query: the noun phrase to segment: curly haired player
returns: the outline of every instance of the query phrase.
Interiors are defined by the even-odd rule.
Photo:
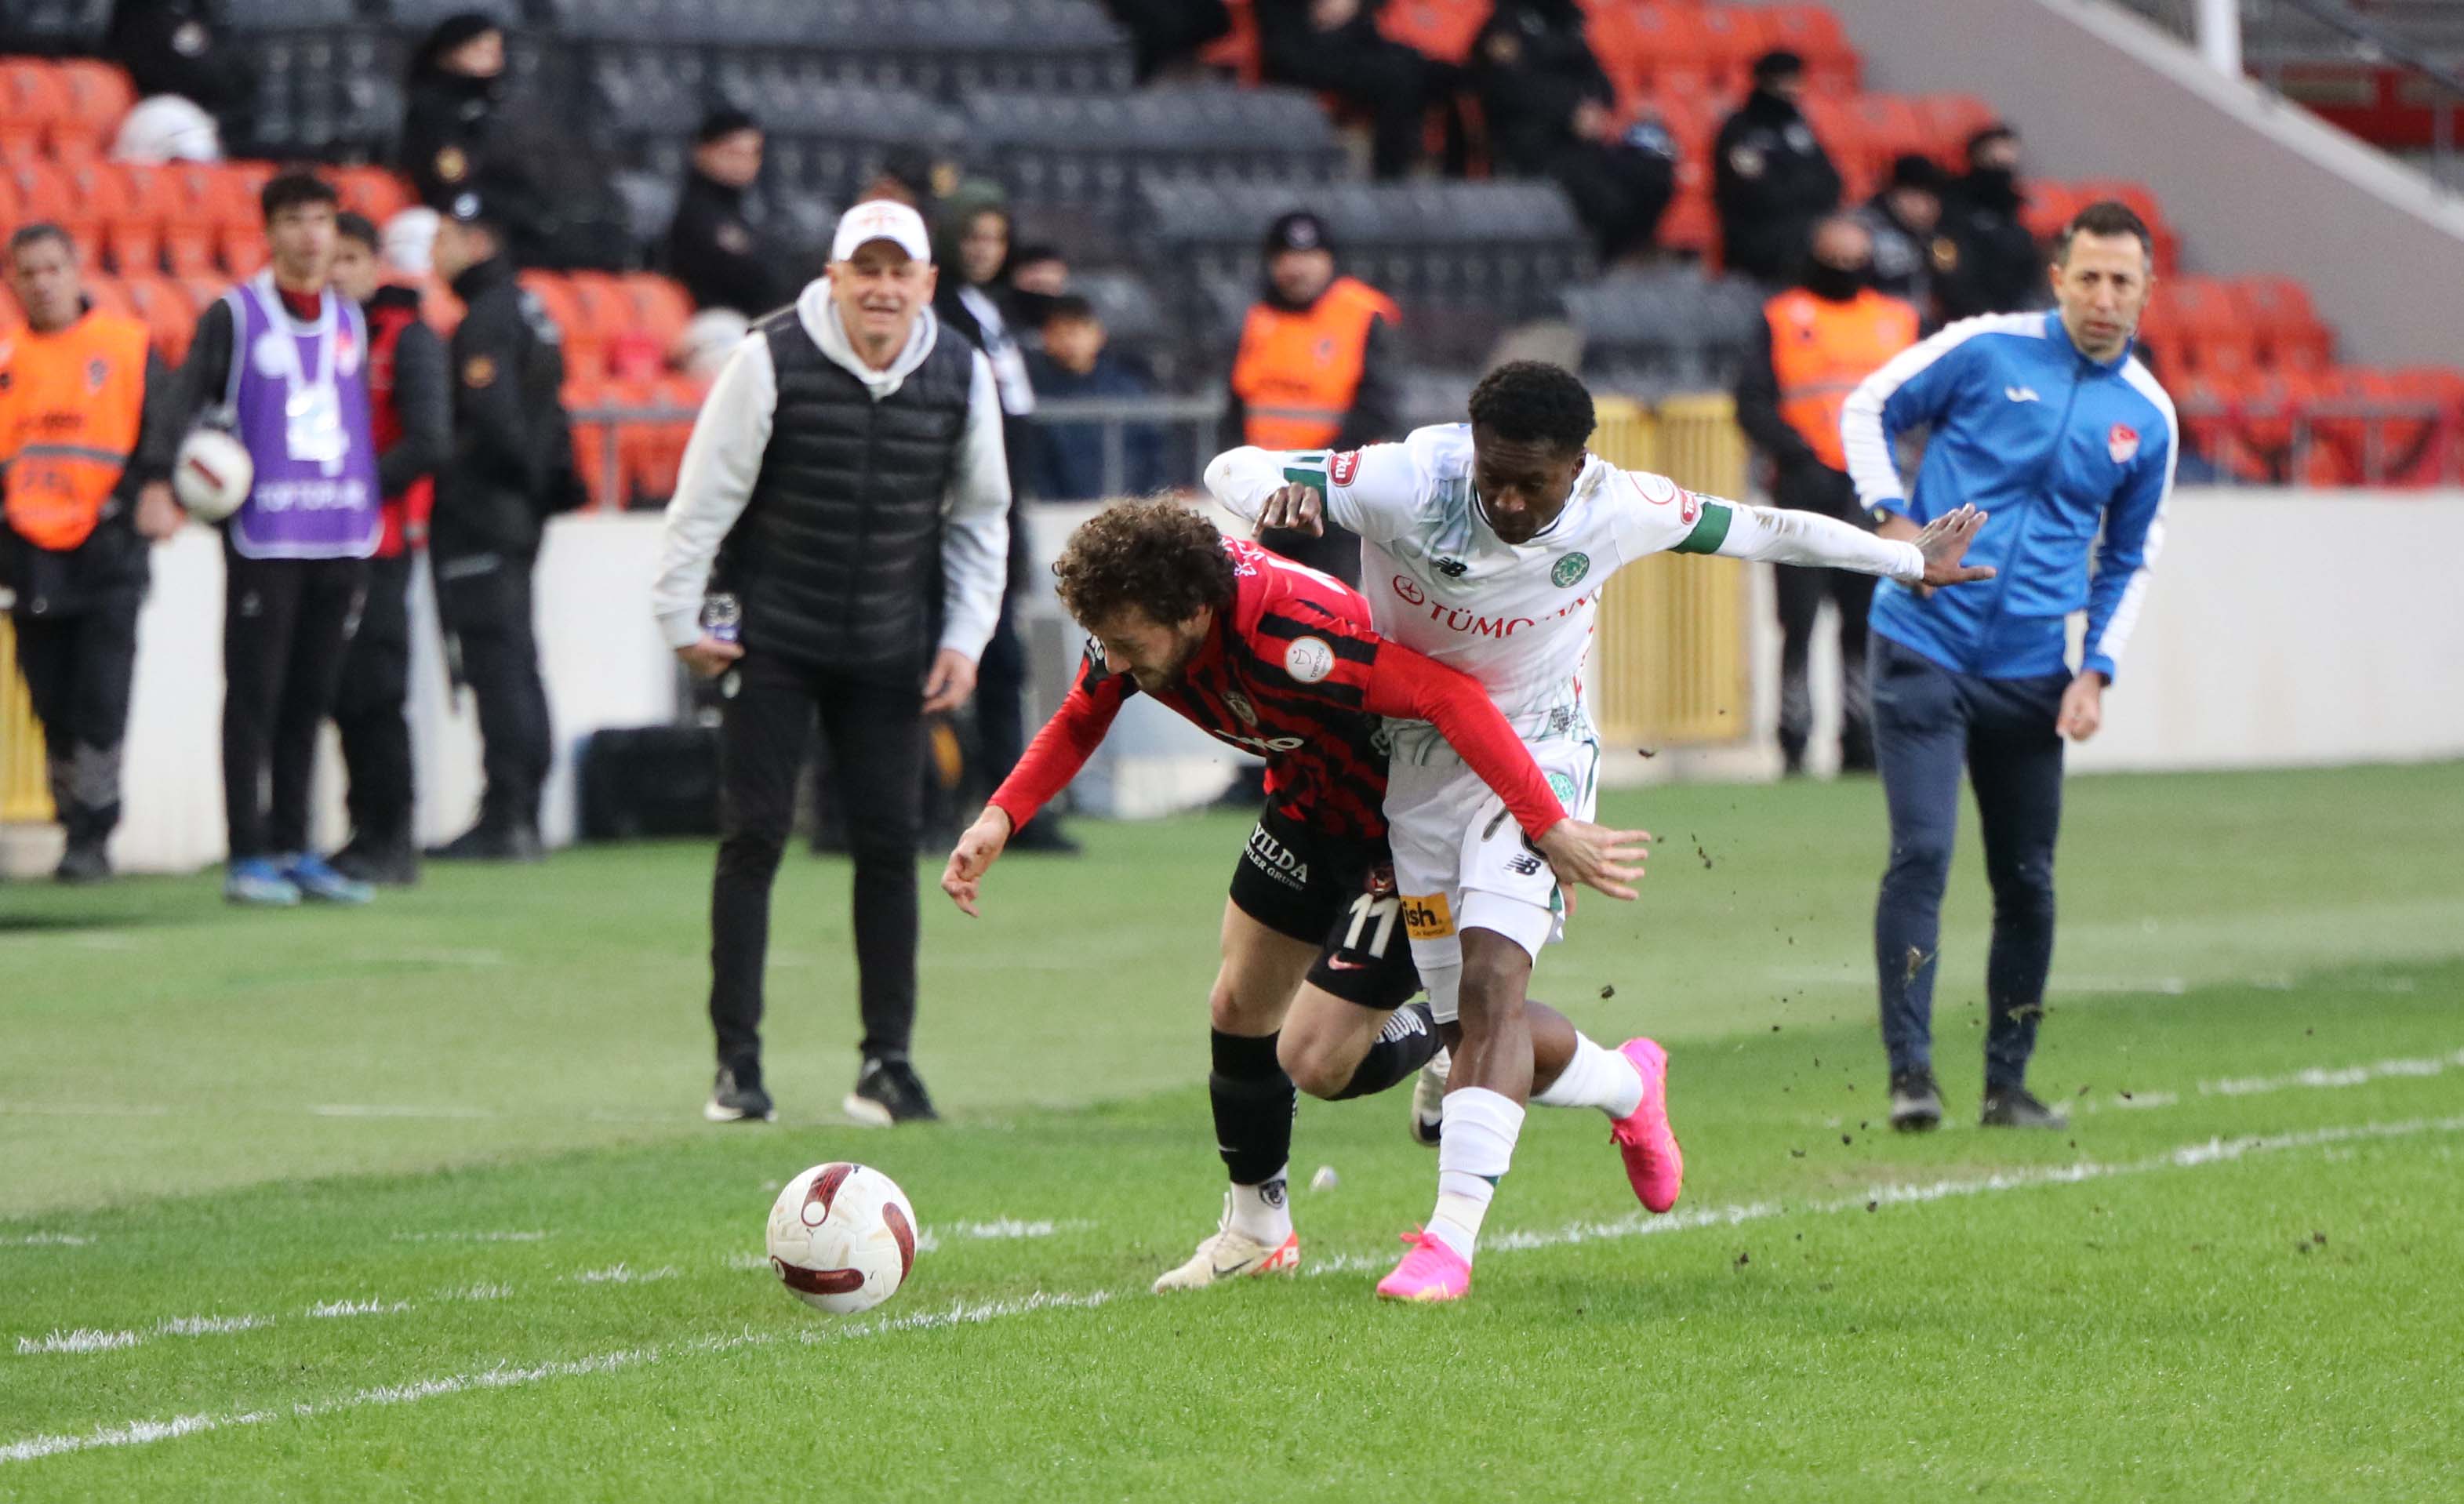
[[[1602,586],[1624,564],[1661,550],[1832,566],[1942,586],[1991,574],[1960,562],[1983,517],[1967,507],[1937,520],[1912,542],[1887,542],[1813,513],[1769,511],[1690,493],[1661,476],[1623,471],[1586,453],[1595,418],[1590,394],[1571,372],[1541,362],[1510,362],[1488,374],[1470,397],[1470,424],[1421,428],[1398,443],[1335,454],[1236,449],[1212,461],[1205,479],[1219,501],[1264,525],[1315,530],[1329,520],[1360,534],[1373,622],[1392,643],[1410,646],[1477,677],[1576,818],[1595,808],[1599,747],[1580,684]],[[1543,871],[1499,816],[1490,790],[1444,738],[1404,718],[1395,727],[1386,808],[1413,951],[1437,1022],[1454,1036],[1451,1076],[1442,1103],[1438,1205],[1378,1294],[1393,1298],[1449,1301],[1467,1294],[1478,1231],[1521,1131],[1526,1104],[1597,1107],[1608,1115],[1635,1193],[1652,1211],[1667,1211],[1682,1189],[1683,1159],[1665,1115],[1666,1052],[1646,1039],[1611,1052],[1586,1042],[1553,1081],[1532,1072],[1527,988],[1539,949],[1562,936],[1565,909],[1556,874]]]
[[[1292,1272],[1300,1260],[1285,1186],[1298,1086],[1328,1100],[1370,1095],[1413,1077],[1437,1047],[1426,1006],[1404,1005],[1419,988],[1408,947],[1394,942],[1407,918],[1394,887],[1382,811],[1388,762],[1380,717],[1426,722],[1454,746],[1560,878],[1631,899],[1640,835],[1572,820],[1510,728],[1474,680],[1379,638],[1369,627],[1367,603],[1346,586],[1245,542],[1225,540],[1206,519],[1172,501],[1117,504],[1081,526],[1054,568],[1063,603],[1091,636],[1077,684],[952,853],[941,887],[973,916],[983,877],[1010,835],[1076,775],[1132,693],[1145,693],[1223,741],[1267,759],[1267,804],[1235,870],[1221,931],[1221,965],[1211,994],[1213,1117],[1231,1183],[1219,1229],[1155,1283],[1158,1291],[1202,1287],[1240,1275]],[[1551,1079],[1583,1043],[1560,1015],[1533,1006],[1539,1075]]]

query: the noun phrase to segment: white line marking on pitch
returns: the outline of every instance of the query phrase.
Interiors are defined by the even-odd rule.
[[[392,1241],[403,1242],[449,1241],[453,1242],[508,1242],[522,1243],[542,1241],[550,1234],[543,1230],[451,1230],[417,1232],[399,1231],[392,1234]]]
[[[79,1248],[91,1246],[96,1240],[91,1236],[55,1232],[35,1232],[37,1233],[0,1237],[0,1247],[71,1247]]]
[[[1884,1204],[1903,1205],[2174,1168],[2203,1167],[2258,1154],[2342,1143],[2464,1131],[2464,1117],[2322,1129],[2286,1135],[2207,1140],[2123,1165],[2087,1163],[1912,1184],[1879,1184],[1865,1196],[1788,1207],[1774,1202],[1711,1208],[1642,1221],[1571,1224],[1551,1231],[1498,1234],[1485,1245],[1495,1252],[1750,1222],[1790,1212],[1837,1212]],[[42,1434],[0,1446],[0,1465],[95,1449],[143,1445],[196,1433],[263,1423],[285,1413],[304,1420],[371,1404],[407,1403],[468,1390],[504,1388],[552,1379],[599,1373],[680,1357],[775,1343],[787,1334],[745,1332],[519,1368],[505,1367],[367,1390],[327,1401],[293,1404],[287,1412],[261,1410],[105,1425],[81,1435]],[[1115,1293],[1101,1291],[961,1304],[914,1316],[805,1330],[796,1339],[815,1343],[983,1322],[1045,1310],[1091,1308],[1109,1302]],[[1319,1265],[1312,1272],[1374,1268],[1383,1260],[1356,1254]]]
[[[41,1338],[19,1338],[15,1348],[20,1356],[99,1353],[137,1346],[155,1336],[192,1337],[238,1332],[271,1324],[270,1318],[254,1316],[226,1317],[195,1316],[165,1319],[145,1334],[131,1330],[104,1331],[84,1328],[54,1332]]]
[[[2352,1088],[2381,1079],[2434,1077],[2451,1070],[2464,1068],[2464,1049],[2443,1056],[2388,1059],[2357,1066],[2338,1068],[2315,1067],[2278,1075],[2232,1078],[2198,1083],[2194,1094],[2201,1096],[2249,1096],[2300,1089],[2328,1090]],[[2181,1098],[2176,1093],[2130,1093],[2078,1104],[2082,1113],[2114,1109],[2140,1109],[2175,1105]]]
[[[408,1301],[386,1302],[372,1298],[362,1300],[320,1301],[308,1308],[305,1315],[311,1317],[329,1318],[374,1315],[399,1314],[412,1309]]]
[[[2228,1162],[2251,1155],[2357,1141],[2464,1131],[2464,1117],[2321,1129],[2283,1135],[2208,1139],[2142,1160],[2114,1164],[2092,1161],[1917,1183],[1877,1183],[1860,1195],[1794,1205],[1761,1202],[1647,1217],[1640,1213],[1603,1222],[1578,1221],[1550,1230],[1507,1232],[1483,1239],[1482,1251],[1538,1249],[1684,1231],[1704,1227],[1729,1226],[1793,1214],[1828,1214],[2089,1181]],[[1393,1255],[1351,1254],[1332,1257],[1306,1269],[1312,1275],[1367,1271],[1388,1266]]]
[[[509,1366],[367,1389],[328,1401],[297,1404],[285,1410],[262,1409],[219,1415],[190,1414],[164,1422],[142,1421],[97,1428],[82,1435],[39,1435],[0,1447],[0,1464],[33,1460],[68,1452],[148,1444],[204,1432],[260,1424],[286,1415],[302,1421],[368,1405],[407,1404],[452,1393],[508,1388],[548,1380],[611,1372],[667,1359],[772,1344],[790,1338],[789,1332],[745,1333],[703,1338],[664,1348],[652,1346],[520,1367]],[[1112,1299],[1112,1292],[1037,1294],[1016,1299],[962,1303],[936,1312],[803,1331],[795,1338],[808,1343],[854,1339],[896,1333],[975,1324],[1048,1310],[1093,1308]]]
[[[679,1272],[671,1266],[637,1272],[622,1261],[605,1269],[581,1272],[569,1276],[576,1282],[589,1284],[610,1283],[615,1284],[649,1283],[675,1277]]]

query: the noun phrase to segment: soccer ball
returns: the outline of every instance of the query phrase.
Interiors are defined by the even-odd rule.
[[[253,461],[248,450],[236,437],[219,428],[202,427],[190,431],[178,449],[172,477],[173,494],[189,515],[206,523],[219,522],[235,513],[249,498],[253,480]]]
[[[880,1304],[898,1291],[913,1265],[916,1245],[914,1214],[896,1183],[876,1169],[835,1161],[809,1168],[790,1181],[774,1203],[766,1230],[769,1260],[791,1294],[811,1306],[837,1314],[855,1314]]]

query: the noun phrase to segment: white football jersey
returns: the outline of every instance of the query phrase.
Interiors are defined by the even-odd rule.
[[[1526,544],[1510,545],[1497,537],[1473,496],[1471,428],[1459,424],[1418,429],[1403,441],[1334,454],[1236,450],[1210,468],[1209,484],[1232,510],[1254,518],[1266,494],[1293,481],[1323,485],[1329,519],[1357,533],[1363,541],[1362,585],[1378,633],[1477,677],[1527,740],[1590,733],[1579,684],[1603,586],[1627,563],[1667,549],[1714,552],[1729,530],[1731,503],[1692,494],[1658,474],[1625,471],[1589,456],[1561,516]]]

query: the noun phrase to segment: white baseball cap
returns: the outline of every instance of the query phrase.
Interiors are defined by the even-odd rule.
[[[929,232],[921,215],[913,208],[889,199],[863,202],[847,210],[839,222],[832,242],[831,260],[847,261],[861,246],[875,240],[887,240],[900,247],[912,258],[927,262],[933,259]]]

